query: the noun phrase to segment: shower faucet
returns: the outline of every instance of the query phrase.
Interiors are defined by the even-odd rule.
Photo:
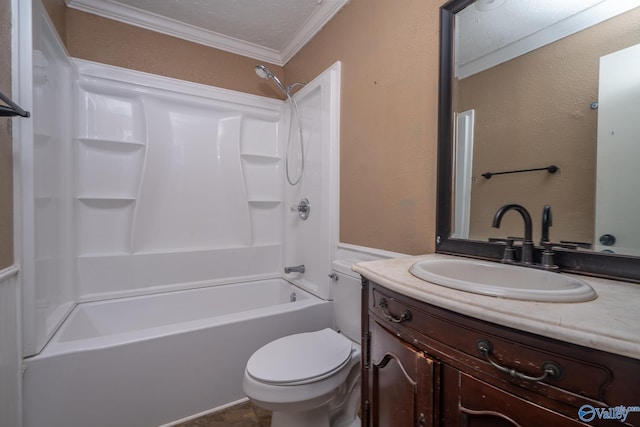
[[[285,274],[296,273],[301,273],[301,274],[305,272],[305,266],[303,265],[299,265],[297,266],[292,266],[284,267],[284,272]]]

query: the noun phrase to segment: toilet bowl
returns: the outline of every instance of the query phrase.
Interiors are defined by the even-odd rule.
[[[353,427],[361,425],[357,416],[360,400],[360,361],[361,351],[359,343],[360,282],[355,276],[337,272],[335,286],[341,286],[340,290],[333,292],[336,323],[336,330],[328,328],[313,332],[290,335],[268,343],[253,354],[247,363],[243,380],[244,392],[254,404],[273,413],[271,427]],[[341,317],[337,312],[343,312]]]
[[[258,406],[273,412],[271,425],[275,427],[294,426],[334,426],[341,411],[351,411],[353,415],[351,422],[340,424],[347,426],[354,422],[357,409],[357,400],[353,408],[347,408],[350,395],[359,391],[360,367],[360,346],[332,329],[324,329],[319,331],[288,336],[281,338],[266,345],[254,353],[247,364],[243,381],[243,388],[248,397]],[[287,419],[287,423],[278,424],[280,419]]]

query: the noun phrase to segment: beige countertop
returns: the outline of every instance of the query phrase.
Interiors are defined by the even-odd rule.
[[[598,294],[598,298],[592,301],[575,303],[554,303],[513,300],[460,291],[426,282],[409,274],[409,267],[417,261],[428,258],[453,258],[446,255],[432,254],[428,255],[357,263],[353,267],[354,271],[381,285],[405,295],[430,304],[476,318],[497,324],[555,339],[634,358],[640,360],[640,285],[611,280],[580,276],[576,276],[589,283]]]

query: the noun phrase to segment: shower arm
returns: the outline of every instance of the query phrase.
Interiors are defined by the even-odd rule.
[[[291,95],[291,91],[294,87],[298,86],[303,87],[308,83],[298,82],[294,82],[286,87],[285,89],[287,93],[287,94]]]

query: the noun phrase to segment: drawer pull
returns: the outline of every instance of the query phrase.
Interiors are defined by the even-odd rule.
[[[559,379],[563,376],[563,370],[556,362],[543,362],[541,369],[543,372],[541,376],[536,377],[530,376],[520,372],[512,368],[508,368],[499,364],[491,358],[491,352],[493,351],[493,347],[489,341],[481,339],[477,343],[476,347],[485,357],[488,362],[500,371],[508,374],[514,378],[524,380],[537,382],[542,381],[548,378]]]
[[[409,310],[404,310],[399,318],[394,317],[388,310],[388,304],[386,299],[382,298],[379,303],[379,305],[385,315],[387,320],[396,323],[400,323],[404,321],[408,321],[411,320],[411,314]]]

